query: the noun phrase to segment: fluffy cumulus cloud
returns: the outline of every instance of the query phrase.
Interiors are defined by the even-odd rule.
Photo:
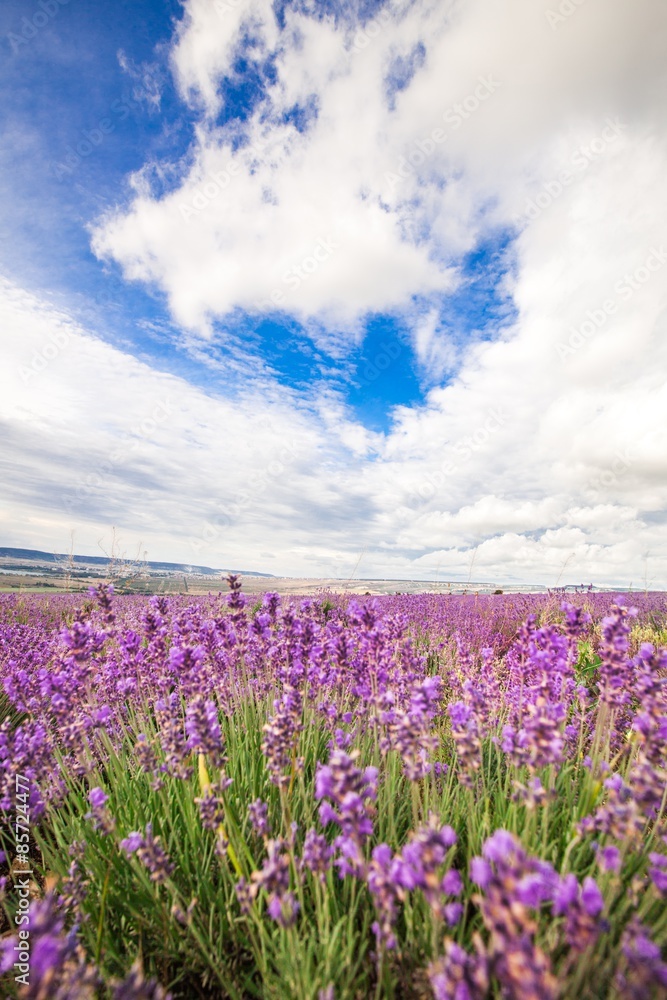
[[[91,236],[96,255],[121,266],[125,278],[161,290],[182,333],[193,341],[220,337],[231,314],[289,314],[316,340],[339,353],[362,336],[364,320],[375,313],[396,314],[407,325],[426,394],[421,405],[396,408],[388,434],[373,434],[353,419],[340,396],[322,384],[305,396],[258,375],[238,397],[212,396],[105,346],[51,307],[5,285],[1,304],[23,339],[12,347],[15,373],[59,331],[70,338],[42,371],[9,383],[3,399],[8,446],[13,449],[7,526],[25,508],[34,542],[76,521],[88,544],[103,523],[115,522],[161,557],[253,565],[274,572],[345,576],[363,552],[360,575],[556,581],[667,584],[667,135],[664,122],[666,7],[651,0],[516,0],[511,9],[474,0],[397,0],[364,17],[327,13],[315,2],[287,6],[279,19],[270,0],[188,0],[172,41],[170,64],[182,102],[196,118],[193,143],[182,163],[169,167],[178,180],[167,192],[152,190],[145,169],[132,178],[131,195],[98,219]],[[461,341],[447,305],[466,293],[465,257],[500,233],[510,242],[513,265],[499,280],[514,309],[512,322]],[[244,115],[229,116],[230,82],[250,66],[260,82],[258,98]],[[86,388],[101,365],[104,397]],[[152,413],[167,399],[163,420]]]

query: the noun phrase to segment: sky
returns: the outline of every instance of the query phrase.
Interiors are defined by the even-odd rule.
[[[667,589],[667,5],[654,0],[229,0],[6,0],[0,8],[0,545],[95,555],[106,553],[295,576],[468,581]]]

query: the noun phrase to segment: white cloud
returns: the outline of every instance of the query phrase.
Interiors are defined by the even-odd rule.
[[[653,476],[656,503],[647,505],[648,453],[617,469],[617,483],[598,486],[603,500],[571,502],[582,490],[575,477],[582,463],[571,455],[570,426],[553,441],[527,419],[512,424],[510,405],[485,427],[480,396],[490,380],[484,355],[466,387],[460,380],[435,394],[432,407],[404,413],[397,432],[385,439],[350,421],[331,395],[305,403],[267,380],[250,383],[237,400],[206,394],[179,378],[158,372],[95,338],[54,307],[5,282],[0,287],[0,325],[5,365],[0,399],[5,458],[3,532],[4,542],[62,551],[74,529],[76,551],[95,553],[110,545],[113,525],[127,554],[146,550],[151,558],[262,569],[279,573],[349,577],[361,556],[358,575],[485,579],[497,583],[518,580],[554,585],[558,580],[640,584],[648,555],[652,578],[659,581],[667,563],[667,518],[663,518],[665,479]],[[453,471],[433,464],[444,453]],[[634,497],[631,504],[618,502],[619,493]],[[410,486],[429,483],[422,496]],[[527,415],[532,400],[522,400]],[[501,344],[487,349],[502,354]],[[590,471],[582,465],[580,480]]]

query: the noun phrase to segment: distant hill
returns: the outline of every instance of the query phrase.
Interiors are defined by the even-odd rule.
[[[0,558],[31,562],[48,563],[67,563],[71,560],[75,565],[102,567],[110,565],[114,560],[104,556],[69,555],[61,553],[52,553],[36,550],[7,547],[0,547]],[[187,574],[192,573],[202,575],[219,576],[230,572],[242,575],[272,578],[273,574],[245,570],[216,568],[175,563],[147,561],[144,565],[152,573],[166,572]]]

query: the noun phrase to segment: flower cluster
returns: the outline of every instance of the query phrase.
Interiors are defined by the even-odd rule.
[[[341,833],[336,840],[339,856],[336,862],[341,875],[359,873],[363,868],[361,849],[363,843],[373,832],[374,803],[377,796],[378,770],[374,767],[367,767],[362,771],[356,767],[355,762],[359,755],[358,750],[349,754],[341,750],[333,750],[327,766],[319,765],[315,780],[315,798],[320,801],[319,818],[322,826],[333,823],[340,827]]]
[[[144,836],[138,832],[129,833],[128,837],[120,841],[119,847],[129,856],[136,853],[139,859],[149,872],[151,881],[161,884],[167,881],[174,873],[175,867],[162,846],[160,837],[153,835],[151,823],[146,825]]]
[[[267,856],[261,868],[253,872],[249,883],[242,879],[236,884],[236,892],[243,912],[247,913],[261,890],[265,891],[267,898],[267,911],[272,919],[284,927],[289,927],[296,921],[299,910],[299,904],[294,895],[290,890],[290,858],[286,841],[280,838],[266,840]]]

